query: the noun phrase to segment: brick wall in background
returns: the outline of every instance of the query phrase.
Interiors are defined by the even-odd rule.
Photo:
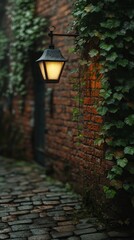
[[[34,99],[34,90],[33,77],[31,71],[29,71],[30,67],[29,65],[25,73],[26,89],[26,95],[22,96],[14,96],[12,103],[12,115],[17,129],[18,127],[18,134],[20,131],[21,138],[21,142],[19,138],[19,140],[21,143],[21,149],[22,153],[20,155],[20,159],[21,157],[29,161],[34,159],[34,153],[33,149],[34,145],[34,138],[33,140],[34,134],[34,104],[35,106]],[[17,153],[17,146],[16,148],[16,152],[18,156],[19,156],[19,152]]]
[[[75,39],[63,37],[55,37],[54,40],[56,47],[60,48],[64,56],[69,58],[59,84],[46,84],[46,92],[48,88],[53,89],[53,112],[52,116],[49,112],[48,102],[46,99],[46,127],[48,131],[45,137],[45,155],[49,157],[54,169],[54,171],[61,179],[72,182],[77,189],[79,189],[81,183],[86,185],[90,184],[90,188],[93,186],[99,186],[105,178],[106,164],[103,158],[103,147],[98,147],[93,144],[97,136],[102,122],[102,118],[98,114],[94,106],[94,102],[99,101],[100,79],[93,74],[91,74],[94,66],[90,66],[85,82],[85,86],[82,87],[84,103],[81,107],[82,114],[81,123],[83,137],[79,145],[77,137],[78,133],[77,129],[78,123],[72,120],[72,115],[73,109],[76,105],[74,98],[77,94],[73,89],[72,79],[74,76],[70,74],[70,71],[78,67],[78,57],[69,53],[69,48],[73,46]],[[50,26],[55,26],[56,28],[55,32],[62,33],[66,33],[72,23],[73,19],[71,14],[72,8],[71,0],[52,0],[54,1],[46,0],[37,0],[37,14],[48,18]],[[78,73],[74,75],[79,83]],[[46,48],[47,44],[43,47]],[[46,41],[48,40],[46,36]]]
[[[70,164],[70,160],[72,153],[73,146],[72,135],[72,128],[75,128],[74,124],[72,121],[72,113],[73,101],[72,96],[74,93],[71,86],[70,81],[71,75],[69,74],[72,69],[77,66],[76,60],[76,56],[70,55],[69,52],[69,48],[73,46],[74,40],[73,38],[63,37],[54,37],[55,48],[56,47],[60,48],[65,58],[69,59],[66,64],[65,69],[62,75],[60,83],[56,84],[47,85],[47,88],[53,88],[53,116],[50,115],[48,110],[46,113],[46,127],[48,130],[48,134],[44,137],[46,138],[45,153],[46,153],[55,159],[54,164],[54,168],[57,173],[60,176],[64,175],[65,170]],[[55,26],[56,29],[55,32],[62,33],[66,33],[69,28],[72,21],[71,10],[71,6],[70,1],[66,0],[61,1],[44,1],[37,1],[37,13],[49,19],[49,25]],[[70,174],[67,170],[66,175]],[[48,47],[47,43],[45,47]]]
[[[96,195],[105,180],[105,173],[107,169],[107,165],[103,158],[103,146],[95,146],[94,141],[97,138],[100,127],[102,123],[102,119],[98,114],[94,106],[95,102],[99,100],[100,82],[100,78],[93,73],[93,71],[96,66],[90,66],[88,71],[84,80],[85,84],[82,86],[83,79],[80,80],[79,73],[71,73],[71,71],[79,67],[79,56],[69,52],[74,45],[74,38],[64,37],[54,37],[55,47],[60,48],[63,55],[68,61],[62,74],[60,82],[57,84],[45,84],[44,100],[39,105],[43,105],[45,100],[45,106],[44,110],[45,114],[44,124],[46,131],[44,133],[45,144],[44,145],[44,161],[48,166],[52,168],[56,176],[60,179],[72,183],[77,190],[88,189],[92,190]],[[26,82],[27,93],[23,100],[21,97],[14,97],[13,101],[12,110],[13,120],[17,128],[20,127],[23,137],[22,146],[24,158],[29,161],[36,158],[34,154],[36,148],[34,131],[35,131],[35,91],[38,91],[35,86],[37,86],[38,78],[34,80],[30,66],[27,66],[25,82]],[[72,2],[69,0],[36,0],[36,8],[37,14],[48,19],[48,30],[44,29],[45,44],[44,49],[49,47],[49,37],[45,33],[49,30],[49,26],[55,26],[57,33],[67,33],[71,27],[73,22],[72,11]],[[79,88],[84,102],[80,104],[80,107],[81,117],[79,122],[73,120],[73,109],[79,105],[79,103],[74,100],[78,96],[78,92],[74,90],[74,82],[77,82]],[[79,144],[78,142],[78,126],[82,127],[81,132],[82,136],[83,136]],[[53,96],[52,107],[50,104],[50,94],[52,90]],[[20,105],[23,101],[24,105]],[[45,131],[43,127],[41,131]],[[41,124],[38,121],[36,124]]]
[[[55,47],[60,48],[63,55],[68,61],[62,74],[60,82],[57,84],[45,84],[44,100],[39,104],[46,104],[44,109],[45,115],[44,124],[46,131],[44,133],[45,144],[44,145],[44,162],[51,168],[59,179],[72,183],[77,190],[88,189],[96,194],[105,180],[105,173],[107,169],[107,165],[103,158],[103,146],[95,146],[94,141],[97,138],[100,127],[102,123],[102,119],[98,114],[94,106],[95,102],[99,100],[99,92],[101,87],[100,82],[100,78],[93,73],[95,66],[90,66],[87,72],[84,80],[80,78],[78,73],[71,73],[71,71],[79,67],[79,56],[69,52],[74,45],[74,38],[64,37],[54,37]],[[23,100],[21,97],[13,97],[12,113],[15,125],[21,129],[22,136],[22,146],[24,158],[28,160],[28,161],[36,158],[34,154],[36,148],[34,131],[35,129],[35,91],[39,91],[35,87],[35,80],[37,85],[38,79],[33,79],[32,71],[29,72],[30,66],[27,66],[26,77],[26,83],[27,93]],[[36,7],[37,15],[40,15],[48,19],[48,30],[44,29],[45,44],[44,49],[48,47],[49,43],[49,38],[45,31],[49,31],[49,26],[55,26],[57,33],[67,33],[71,27],[73,22],[72,11],[72,2],[69,0],[36,0]],[[74,98],[78,96],[78,92],[74,90],[74,82],[77,82],[79,88],[83,99],[83,103],[80,103],[80,108],[81,116],[79,122],[73,120],[73,109],[79,105]],[[81,132],[82,136],[80,143],[78,141],[78,126],[82,127]],[[52,90],[53,96],[52,107],[50,104],[50,94]],[[84,81],[86,84],[80,84]],[[43,127],[41,131],[45,131]]]

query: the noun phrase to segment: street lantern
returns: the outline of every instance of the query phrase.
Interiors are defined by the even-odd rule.
[[[58,83],[60,79],[65,63],[67,60],[63,57],[61,52],[59,49],[55,48],[54,49],[53,40],[53,36],[62,36],[75,37],[79,35],[77,34],[59,34],[53,33],[53,32],[55,28],[52,26],[48,35],[50,36],[51,43],[50,44],[49,48],[45,50],[44,51],[42,55],[37,61],[39,64],[39,65],[41,72],[42,76],[46,83]]]
[[[55,83],[59,82],[61,74],[63,70],[66,60],[62,55],[59,49],[57,49],[50,47],[50,48],[45,50],[42,55],[37,61],[39,64],[40,69],[44,80],[45,80],[46,83],[50,83],[51,82]]]

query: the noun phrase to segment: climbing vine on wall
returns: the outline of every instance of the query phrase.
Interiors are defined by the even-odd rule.
[[[7,71],[8,73],[7,63],[6,58],[7,60],[7,52],[8,40],[4,32],[5,31],[1,29],[0,32],[0,94],[1,96],[4,91],[5,91],[7,79]]]
[[[24,74],[26,65],[29,60],[29,53],[34,50],[35,51],[36,50],[36,46],[37,40],[41,39],[42,35],[43,36],[46,23],[46,19],[36,16],[35,11],[35,0],[9,0],[8,16],[10,20],[11,24],[11,41],[9,53],[10,61],[10,71],[9,78],[8,93],[11,93],[23,95],[25,94],[25,87]]]
[[[105,120],[102,128],[100,132],[100,137],[96,141],[96,145],[104,144],[106,147],[105,157],[107,161],[112,161],[112,166],[108,173],[109,185],[104,187],[104,190],[108,198],[112,198],[120,192],[122,191],[127,193],[131,200],[131,202],[134,206],[134,164],[133,160],[134,154],[134,94],[134,83],[133,79],[134,73],[134,64],[133,60],[134,54],[134,41],[133,37],[134,25],[134,4],[133,0],[124,1],[120,0],[105,0],[101,1],[91,0],[76,0],[74,7],[74,27],[79,31],[79,38],[77,38],[76,46],[76,50],[82,53],[83,59],[88,66],[94,62],[98,62],[101,69],[99,74],[102,74],[101,81],[102,89],[101,87],[100,95],[102,99],[97,106],[98,113],[103,116]]]

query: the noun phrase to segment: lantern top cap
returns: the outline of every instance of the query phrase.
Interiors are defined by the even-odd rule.
[[[44,51],[41,57],[37,60],[36,61],[36,62],[45,61],[60,61],[65,62],[67,61],[62,55],[60,50],[58,49],[54,49],[56,48],[52,49],[51,48],[44,50]]]

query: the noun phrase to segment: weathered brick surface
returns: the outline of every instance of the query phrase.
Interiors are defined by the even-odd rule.
[[[84,87],[80,87],[83,99],[83,103],[80,110],[82,114],[79,124],[81,124],[83,137],[79,146],[78,143],[78,131],[77,129],[78,123],[72,120],[72,116],[73,108],[78,105],[73,98],[79,94],[74,90],[72,78],[75,78],[79,85],[79,80],[78,73],[71,74],[71,71],[79,66],[78,60],[78,56],[71,53],[69,53],[69,48],[74,46],[74,38],[62,37],[54,37],[54,45],[61,50],[65,58],[69,59],[65,66],[60,82],[57,84],[46,84],[46,94],[49,88],[53,88],[53,114],[51,115],[49,111],[50,105],[49,97],[46,95],[44,96],[45,106],[45,119],[44,123],[48,133],[44,133],[45,143],[44,149],[45,155],[45,162],[50,165],[50,161],[46,159],[51,159],[52,166],[54,171],[59,178],[65,180],[72,182],[75,187],[80,190],[86,182],[88,186],[94,186],[94,189],[102,183],[101,177],[104,175],[109,165],[106,166],[103,157],[103,148],[94,145],[94,141],[97,136],[102,122],[102,118],[98,114],[94,106],[95,102],[99,100],[99,92],[101,87],[100,80],[93,71],[97,66],[89,66],[89,70],[86,75],[85,83],[86,83]],[[13,112],[16,124],[22,127],[23,131],[24,156],[28,161],[34,157],[33,150],[33,134],[35,126],[34,119],[35,104],[34,93],[34,84],[32,74],[27,70],[31,67],[27,65],[26,74],[26,81],[27,93],[24,99],[23,111],[20,111],[20,100],[23,100],[19,97],[15,97],[13,101],[13,107],[12,112]],[[55,26],[55,32],[66,34],[73,22],[72,11],[74,1],[66,0],[36,0],[36,9],[37,15],[44,17],[48,19],[48,26]],[[45,33],[48,29],[43,33],[46,41],[44,48],[47,48],[49,44],[49,38]],[[38,204],[35,200],[34,205]],[[26,204],[22,202],[22,206]]]
[[[93,74],[94,67],[100,67],[98,66],[90,66],[85,80],[86,84],[85,86],[81,88],[84,103],[81,109],[83,116],[80,121],[82,128],[83,139],[80,145],[77,144],[78,140],[77,133],[78,135],[77,127],[77,123],[72,121],[72,116],[73,108],[77,105],[73,98],[78,94],[73,88],[71,78],[75,77],[79,83],[78,74],[75,73],[70,76],[70,71],[78,67],[78,57],[68,53],[69,48],[73,46],[74,42],[74,39],[63,37],[55,37],[54,40],[56,47],[59,47],[65,57],[69,58],[59,84],[46,85],[54,90],[54,96],[53,101],[54,109],[53,118],[47,112],[46,116],[46,122],[48,131],[46,135],[46,141],[45,150],[47,155],[52,159],[54,158],[53,167],[58,177],[65,180],[72,181],[75,187],[79,186],[79,190],[82,183],[83,185],[83,178],[92,184],[100,184],[97,181],[92,183],[92,179],[96,178],[96,173],[98,176],[97,178],[99,182],[99,175],[104,175],[105,169],[103,162],[103,148],[95,146],[94,142],[100,129],[102,123],[102,119],[98,114],[94,106],[95,102],[99,100],[99,93],[101,86],[100,81],[100,77],[98,78],[94,72]],[[68,27],[73,21],[72,14],[71,14],[73,5],[67,0],[59,1],[54,1],[45,0],[45,4],[42,4],[43,1],[37,1],[37,14],[44,16],[49,18],[49,24],[56,27],[56,32],[62,33],[66,33]]]

